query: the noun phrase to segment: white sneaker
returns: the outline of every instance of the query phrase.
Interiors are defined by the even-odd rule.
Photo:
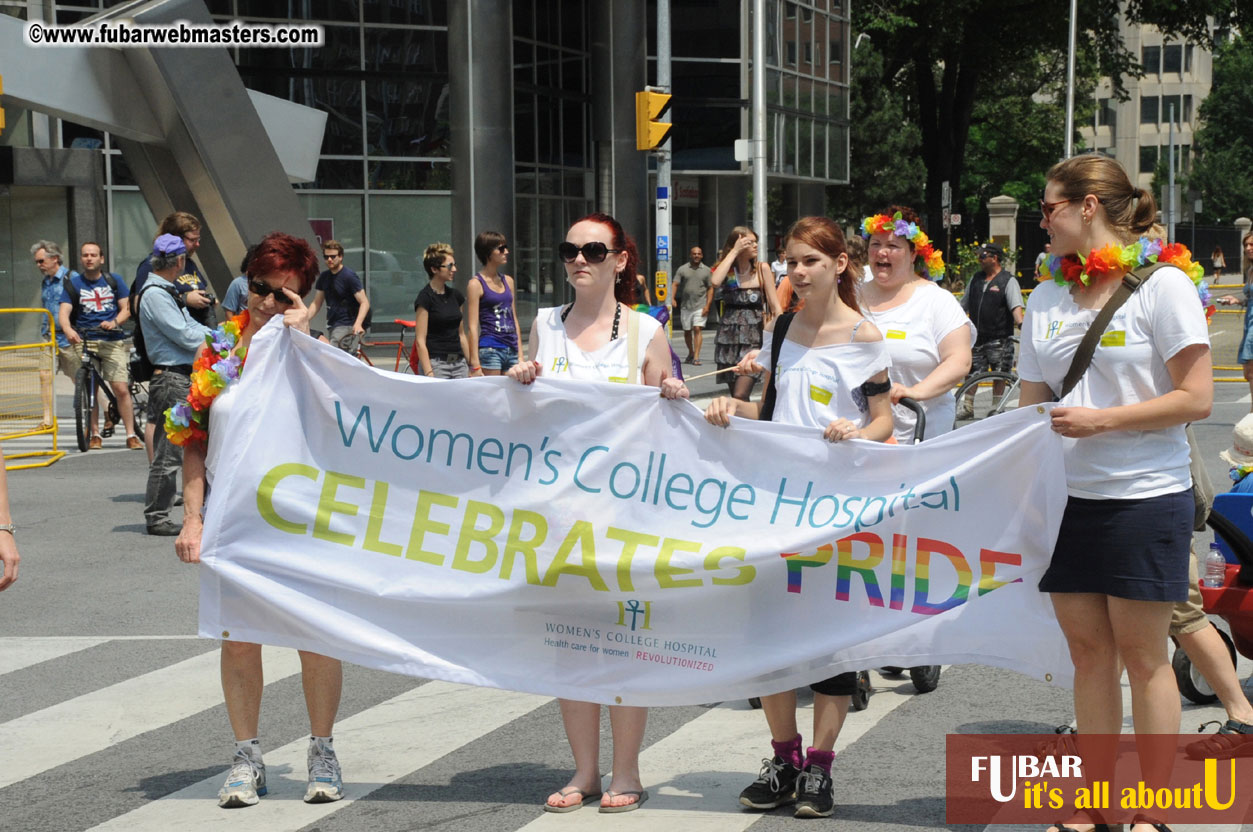
[[[958,403],[956,415],[956,420],[966,420],[973,419],[974,415],[973,408],[971,404],[968,400],[964,400]]]
[[[307,757],[309,777],[309,781],[304,799],[305,803],[324,803],[337,801],[343,798],[343,787],[340,766],[333,748],[319,740],[312,740],[310,744]]]
[[[266,779],[264,761],[254,758],[244,750],[240,749],[235,752],[234,762],[219,793],[219,807],[224,808],[240,808],[255,805],[259,802],[259,797],[267,793]]]

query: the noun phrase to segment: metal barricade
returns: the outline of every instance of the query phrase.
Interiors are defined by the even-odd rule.
[[[50,448],[10,452],[5,445],[5,469],[10,470],[50,466],[66,454],[58,448],[54,382],[56,363],[55,327],[50,314],[43,308],[0,309],[0,315],[15,323],[12,331],[19,332],[27,330],[32,319],[36,322],[36,332],[40,316],[49,322],[50,340],[28,343],[0,344],[0,442],[50,436]],[[44,424],[45,413],[50,414],[52,418]],[[32,444],[24,441],[23,447]]]

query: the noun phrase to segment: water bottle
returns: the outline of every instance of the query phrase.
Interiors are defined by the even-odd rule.
[[[1224,583],[1226,568],[1226,561],[1217,543],[1211,543],[1204,561],[1203,577],[1201,582],[1204,586],[1213,588],[1222,587]]]

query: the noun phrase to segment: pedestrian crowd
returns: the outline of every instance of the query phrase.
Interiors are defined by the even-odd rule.
[[[1221,696],[1229,718],[1204,750],[1218,754],[1231,750],[1230,737],[1253,733],[1253,716],[1219,638],[1200,607],[1191,537],[1197,517],[1185,424],[1207,417],[1212,404],[1211,349],[1197,287],[1201,270],[1184,246],[1164,244],[1153,199],[1111,158],[1089,153],[1059,163],[1047,173],[1041,209],[1051,245],[1035,266],[1041,282],[1026,302],[998,244],[986,244],[961,301],[936,284],[945,264],[911,207],[892,205],[865,219],[851,241],[830,218],[805,217],[792,224],[771,262],[759,256],[760,241],[749,227],[735,226],[709,267],[698,245],[675,274],[675,292],[688,363],[700,366],[704,326],[720,297],[713,360],[727,387],[703,411],[709,424],[726,427],[734,417],[812,427],[828,440],[914,443],[949,432],[966,403],[955,400],[953,388],[972,372],[1011,369],[1020,329],[1021,405],[1058,401],[1049,419],[1064,448],[1068,498],[1052,562],[1038,588],[1050,596],[1074,663],[1076,725],[1081,741],[1121,731],[1120,673],[1129,675],[1137,735],[1175,734],[1181,706],[1166,650],[1167,635],[1176,637]],[[331,344],[353,353],[369,324],[369,300],[335,240],[323,243],[324,272],[306,242],[276,231],[251,250],[223,303],[233,317],[216,327],[213,297],[189,258],[199,241],[199,225],[186,214],[167,216],[132,287],[102,272],[99,245],[83,244],[83,274],[68,275],[55,244],[42,240],[32,252],[59,307],[57,336],[69,354],[90,333],[110,345],[128,315],[136,319],[151,370],[149,422],[157,425],[145,507],[149,533],[177,535],[176,554],[189,564],[199,562],[203,509],[221,452],[239,426],[227,421],[250,338],[274,316],[302,332],[325,304]],[[523,344],[505,236],[488,230],[474,240],[478,271],[460,289],[453,247],[432,243],[422,258],[428,281],[415,300],[413,372],[443,380],[500,374],[523,386],[542,376],[654,386],[668,400],[691,395],[672,361],[664,326],[635,307],[643,300],[639,254],[632,239],[614,217],[595,212],[573,223],[556,250],[573,293],[570,304],[539,310]],[[856,673],[813,681],[813,726],[807,743],[798,724],[795,691],[761,691],[771,748],[758,777],[740,795],[741,805],[761,811],[792,803],[797,817],[829,817],[835,810],[834,747],[848,712]],[[561,713],[574,760],[573,776],[543,803],[549,812],[569,812],[594,803],[605,813],[632,812],[648,800],[638,765],[648,710],[610,705],[613,775],[603,791],[599,763],[600,705],[561,699]],[[222,650],[223,689],[237,748],[218,800],[223,807],[253,806],[267,790],[258,726],[262,685],[259,645],[225,641]],[[339,660],[301,651],[310,728],[308,802],[339,800],[344,787],[331,736],[343,679]],[[16,575],[16,557],[0,478],[0,551],[7,583]],[[1253,418],[1238,426],[1230,463],[1245,473],[1253,468]],[[1067,827],[1085,832],[1105,822],[1093,811],[1067,820]],[[182,470],[183,524],[169,520]],[[1162,818],[1144,818],[1132,832],[1146,832]],[[1140,282],[1133,292],[1121,288],[1128,272]],[[1243,244],[1253,261],[1253,234]]]

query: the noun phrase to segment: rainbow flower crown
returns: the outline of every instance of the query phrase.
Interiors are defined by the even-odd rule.
[[[885,214],[879,214],[863,219],[861,236],[867,239],[874,233],[890,233],[903,237],[914,245],[916,256],[921,259],[928,276],[934,281],[940,281],[945,275],[945,266],[941,252],[932,245],[927,235],[914,223],[905,221],[899,211],[890,217]]]

